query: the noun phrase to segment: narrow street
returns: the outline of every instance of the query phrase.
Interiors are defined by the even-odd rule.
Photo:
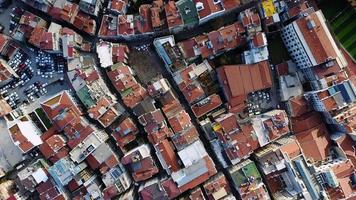
[[[181,104],[189,115],[192,120],[193,125],[195,126],[198,132],[200,137],[199,137],[203,144],[209,155],[212,159],[218,172],[223,172],[229,183],[233,194],[236,197],[240,197],[238,192],[236,188],[235,188],[231,179],[229,175],[228,170],[227,168],[223,168],[221,164],[215,154],[214,151],[211,146],[209,141],[203,136],[205,135],[197,120],[192,111],[190,105],[186,99],[176,83],[175,82],[172,76],[168,71],[163,62],[161,60],[161,65],[163,73],[162,72],[163,77],[167,79],[169,82],[172,88],[177,95],[178,98]],[[154,56],[159,57],[157,53]]]

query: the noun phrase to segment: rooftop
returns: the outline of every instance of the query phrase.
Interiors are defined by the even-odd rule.
[[[93,132],[87,137],[79,144],[69,152],[70,156],[70,157],[74,162],[78,163],[82,162],[85,158],[95,151],[96,147],[97,149],[103,141],[100,140],[102,139],[98,137],[96,133]]]
[[[150,149],[148,145],[142,145],[138,147],[137,147],[126,153],[124,157],[121,160],[122,164],[127,165],[132,173],[133,179],[136,181],[141,181],[146,180],[150,178],[154,175],[158,173],[159,171],[153,159],[150,154]]]
[[[191,107],[195,116],[199,118],[208,113],[219,107],[222,103],[220,96],[216,94],[213,94],[206,98],[193,105]]]
[[[40,145],[43,143],[40,137],[40,131],[35,125],[35,124],[26,117],[22,117],[21,119],[17,121],[17,123],[10,127],[9,128],[9,132],[12,139],[15,144],[20,148],[23,153],[26,153],[35,147]]]
[[[336,61],[341,68],[347,65],[347,63],[344,57],[338,48],[328,29],[323,15],[321,10],[314,12],[309,14],[304,17],[302,17],[295,21],[296,24],[299,28],[305,40],[312,53],[316,63],[313,63],[313,65],[317,65],[325,62],[330,58],[336,59]]]
[[[250,65],[228,65],[217,68],[217,72],[219,79],[221,85],[222,85],[225,95],[228,100],[230,107],[230,109],[234,109],[234,107],[239,107],[244,104],[248,94],[252,92],[272,87],[272,80],[268,61],[264,61],[259,63]],[[234,80],[241,80],[242,85]]]
[[[112,135],[115,139],[118,145],[122,148],[127,144],[136,139],[136,133],[137,135],[139,131],[134,123],[131,118],[127,118],[118,124],[119,125],[114,124],[111,130],[113,131]]]
[[[195,25],[199,22],[197,10],[195,5],[193,1],[191,0],[180,0],[176,2],[176,5],[179,11],[179,13],[183,21],[184,25]]]
[[[243,159],[247,157],[255,150],[260,147],[258,139],[255,131],[251,123],[242,124],[238,124],[236,115],[232,114],[233,113],[228,113],[228,114],[220,116],[212,126],[213,130],[221,144],[224,146],[225,153],[232,164],[236,164]]]
[[[208,198],[212,200],[217,200],[229,195],[231,193],[228,181],[222,173],[218,173],[206,182],[205,182],[203,186],[206,194],[207,194]]]

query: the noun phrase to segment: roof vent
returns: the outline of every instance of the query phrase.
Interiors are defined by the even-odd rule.
[[[222,2],[219,0],[213,0],[214,5],[215,4],[218,4]]]
[[[187,14],[191,12],[191,11],[189,7],[185,7],[185,14]]]
[[[197,11],[200,11],[204,9],[204,6],[202,2],[198,2],[197,1],[196,6]]]
[[[314,29],[316,25],[315,24],[314,20],[308,20],[307,25],[307,26],[309,30]]]

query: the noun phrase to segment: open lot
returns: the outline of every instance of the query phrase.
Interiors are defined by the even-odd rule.
[[[356,28],[356,20],[354,20],[356,16],[356,10],[350,6],[350,4],[345,0],[339,0],[332,3],[327,3],[327,1],[323,1],[319,6],[322,10],[325,16],[329,21],[333,30],[337,38],[342,45],[355,60],[356,57],[356,36],[354,32]]]
[[[151,44],[145,44],[143,45],[130,47],[129,61],[129,65],[132,67],[141,83],[146,84],[146,85],[154,78],[163,73],[161,65],[163,64],[159,57],[158,56],[155,52],[155,50]]]
[[[273,38],[268,38],[268,44],[269,54],[271,59],[271,63],[275,65],[281,63],[290,59],[289,54],[286,48],[283,43],[282,39],[278,36],[274,36]]]

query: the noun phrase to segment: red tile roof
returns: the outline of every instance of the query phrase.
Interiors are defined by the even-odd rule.
[[[304,114],[298,117],[295,117],[291,119],[291,123],[292,131],[295,133],[306,131],[318,126],[318,125],[322,124],[322,120],[320,114],[316,112],[312,111]]]
[[[193,2],[198,6],[202,7],[198,12],[199,18],[202,19],[207,17],[215,13],[220,12],[224,10],[224,8],[221,2],[217,3],[216,3],[212,0],[194,0]]]
[[[127,144],[136,139],[136,133],[137,135],[139,131],[136,126],[133,122],[131,118],[127,118],[123,121],[117,126],[112,129],[113,131],[112,135],[115,139],[118,145],[122,148]]]
[[[46,140],[44,142],[39,148],[42,153],[45,157],[47,159],[48,159],[53,156],[57,153],[62,150],[65,150],[66,142],[62,136],[60,135],[55,134]],[[67,151],[68,153],[68,150]]]
[[[175,116],[168,119],[170,125],[175,133],[178,133],[189,127],[191,124],[191,119],[187,112],[185,110],[181,110],[180,112],[175,115]]]
[[[10,66],[6,66],[3,64],[4,63],[0,61],[0,82],[8,80],[11,78],[12,74],[9,70],[10,68]]]
[[[225,10],[230,10],[235,8],[241,5],[241,4],[240,0],[222,0]]]
[[[131,35],[135,33],[134,27],[133,16],[134,15],[120,15],[118,18],[118,25],[117,30],[118,28],[118,34],[123,35]]]
[[[268,60],[262,62],[250,65],[231,65],[223,66],[217,69],[218,76],[222,86],[223,86],[224,93],[228,101],[231,108],[243,104],[246,99],[248,94],[252,92],[272,87],[272,80],[270,72]],[[237,82],[236,80],[241,80],[241,82]]]
[[[318,17],[317,13],[322,11],[317,11],[319,12],[314,12],[305,17],[299,18],[296,22],[300,30],[304,37],[305,41],[313,54],[313,56],[318,64],[324,63],[328,58],[336,58],[337,54],[330,41],[327,35],[328,34],[328,30],[324,29],[324,28],[321,24],[320,18]],[[315,28],[313,28],[309,29],[307,24],[309,23],[315,23]]]
[[[173,199],[179,196],[181,193],[180,189],[179,189],[172,179],[169,179],[164,181],[163,180],[162,185],[164,189],[167,193],[169,198],[172,199]]]
[[[206,98],[195,104],[191,107],[193,112],[195,116],[199,118],[208,113],[219,107],[222,103],[220,96],[216,94],[213,94]]]
[[[181,16],[175,4],[175,1],[171,1],[173,0],[169,1],[167,2],[169,3],[165,4],[165,9],[168,26],[169,28],[173,28],[182,25],[183,23]]]
[[[5,34],[0,34],[0,52],[1,54],[8,43],[9,40],[8,36],[4,35]]]
[[[220,192],[226,192],[226,195],[230,194],[231,192],[229,185],[225,176],[221,173],[219,173],[213,177],[203,185],[205,192],[207,195],[209,200],[219,200],[215,198],[214,195]],[[220,196],[219,199],[223,197],[221,196]]]
[[[158,173],[159,171],[154,161],[151,156],[148,156],[143,158],[138,149],[126,155],[121,159],[121,163],[128,166],[131,169],[133,178],[135,181],[141,181],[146,180],[150,178],[154,175]]]
[[[149,4],[142,4],[139,8],[139,15],[140,15],[138,19],[136,19],[135,24],[136,27],[139,33],[144,33],[151,32],[153,31],[151,15],[151,7],[153,7]]]
[[[49,178],[47,181],[39,184],[36,189],[39,194],[40,199],[43,200],[51,199],[52,200],[65,200],[64,196],[63,196],[51,181]]]
[[[305,114],[311,110],[308,101],[301,95],[299,96],[298,96],[291,98],[288,102],[291,109],[291,117],[297,117],[302,115]]]
[[[19,125],[16,124],[10,128],[9,129],[10,135],[14,143],[25,153],[27,153],[27,152],[35,147],[33,143],[23,134],[26,134],[22,132],[19,126]]]
[[[161,0],[158,1],[154,1],[152,5],[154,6],[151,9],[151,14],[152,26],[155,30],[156,29],[162,28],[165,23],[165,18],[160,16],[163,10],[163,1]]]
[[[123,13],[123,11],[126,6],[128,2],[127,0],[111,0],[111,5],[110,3],[111,7],[109,9],[113,10],[114,11]]]
[[[31,45],[32,44],[37,47],[40,48],[41,45],[40,44],[42,40],[42,38],[46,31],[46,29],[47,28],[38,26],[34,28],[31,34],[31,36],[28,41]]]
[[[179,160],[175,151],[174,150],[173,144],[166,139],[157,144],[157,147],[160,152],[161,153],[163,158],[169,169],[173,172],[175,172],[179,170],[180,168],[178,161]]]
[[[190,192],[189,199],[192,200],[205,200],[205,198],[203,194],[201,189],[198,187],[196,188]]]
[[[87,111],[90,117],[96,120],[98,120],[99,117],[105,113],[100,113],[102,108],[103,108],[106,110],[107,110],[106,108],[108,108],[109,107],[111,103],[109,99],[105,97],[103,97],[99,99],[94,107],[91,108]]]
[[[221,143],[226,145],[225,151],[227,155],[230,160],[240,159],[244,158],[249,155],[255,150],[259,147],[259,143],[257,138],[256,138],[252,124],[249,123],[245,124],[238,124],[236,115],[230,113],[216,119],[217,124],[213,128],[217,136]]]
[[[178,134],[175,134],[172,138],[172,140],[177,149],[179,149],[179,150],[191,144],[195,141],[199,139],[199,135],[195,127],[193,126],[190,127],[190,128],[182,133]]]
[[[246,183],[248,184],[243,185],[239,187],[239,192],[241,196],[242,199],[265,199],[267,195],[268,197],[269,195],[265,188],[264,184],[260,184],[258,185],[255,183],[251,183],[253,184]]]
[[[124,45],[121,45],[115,44],[112,46],[113,62],[114,63],[119,63],[117,62],[127,63],[127,54],[130,52],[128,46]]]
[[[45,102],[41,103],[42,108],[49,118],[50,119],[56,123],[61,124],[62,122],[66,117],[62,115],[66,113],[73,116],[73,117],[77,118],[82,114],[80,110],[78,109],[76,105],[71,99],[67,92],[63,92],[50,99]],[[63,119],[57,119],[57,115],[58,116],[61,115]],[[66,124],[65,122],[62,123]]]
[[[331,141],[328,134],[327,130],[324,124],[321,121],[316,127],[300,132],[296,133],[296,137],[303,151],[304,155],[308,158],[312,159],[315,161],[322,161],[326,159],[329,154],[329,150],[331,146]]]
[[[354,148],[355,143],[351,137],[351,136],[346,134],[337,139],[337,144],[339,145],[346,155],[347,158],[351,161],[354,166],[356,166],[356,157],[355,146]]]
[[[263,124],[266,129],[268,133],[268,136],[271,141],[276,139],[290,132],[289,127],[289,123],[287,115],[285,111],[284,111],[277,113],[270,118],[270,119],[263,121]]]
[[[351,160],[347,160],[343,162],[332,167],[332,169],[339,183],[338,187],[334,189],[334,188],[327,187],[327,192],[329,195],[331,199],[345,199],[343,198],[350,199],[354,199],[354,195],[353,195],[356,191],[356,189],[352,186],[351,179],[352,174],[355,173],[355,169],[354,165],[349,161]]]
[[[78,5],[67,1],[64,6],[60,12],[61,13],[60,16],[61,19],[70,23],[73,23],[74,18],[77,14],[79,10],[79,6]]]
[[[201,86],[197,84],[191,84],[187,86],[181,89],[181,90],[184,95],[186,99],[190,104],[195,102],[205,97],[205,93]]]
[[[56,41],[54,41],[54,35],[55,33],[50,32],[46,32],[42,35],[41,39],[40,46],[41,49],[46,50],[57,50],[59,49],[55,49],[55,45]]]
[[[195,39],[193,38],[189,38],[191,39],[188,39],[178,43],[179,48],[180,46],[181,52],[182,52],[185,59],[188,59],[193,58],[197,56],[194,51],[194,47],[197,46],[197,43]]]
[[[113,121],[119,117],[117,112],[115,111],[113,107],[112,107],[106,111],[99,119],[99,122],[105,127],[109,126]]]
[[[304,2],[299,3],[296,5],[288,9],[288,14],[290,18],[292,18],[300,14],[300,12],[306,9],[307,9],[306,1],[302,1]]]
[[[88,136],[94,131],[90,125],[83,121],[79,118],[74,118],[77,120],[73,120],[66,124],[64,130],[63,128],[64,133],[68,138],[69,139],[68,143],[67,143],[70,148],[73,148]]]
[[[138,84],[136,80],[133,76],[132,71],[129,66],[121,66],[123,67],[118,67],[111,70],[112,71],[107,71],[107,74],[110,80],[114,85],[115,89],[119,92],[121,92]]]
[[[265,41],[264,34],[263,32],[259,32],[255,34],[252,39],[252,42],[255,48],[261,47],[267,45],[267,41]]]
[[[132,108],[136,106],[139,103],[145,99],[148,95],[146,89],[139,84],[138,84],[131,88],[133,90],[129,94],[123,97],[122,97],[124,104],[130,108]]]

